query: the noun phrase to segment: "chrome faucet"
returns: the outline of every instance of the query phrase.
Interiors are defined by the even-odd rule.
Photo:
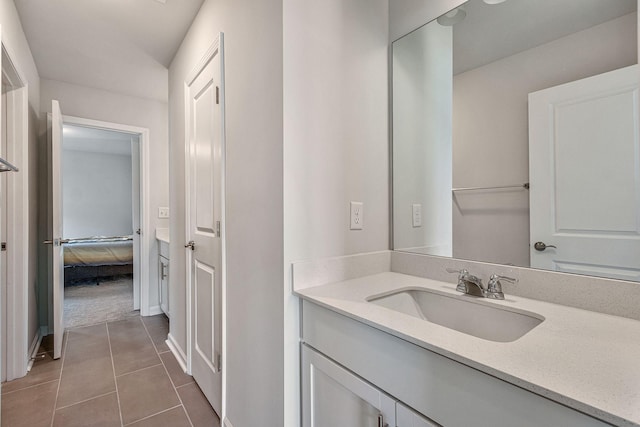
[[[456,290],[465,294],[477,296],[482,297],[486,297],[486,289],[485,289],[481,279],[474,275],[470,274],[468,270],[464,269],[460,270],[456,270],[447,268],[447,272],[452,273],[458,273],[458,282]]]
[[[516,284],[518,280],[510,277],[502,276],[495,274],[491,275],[487,287],[485,288],[481,279],[474,275],[471,275],[468,270],[464,269],[460,270],[446,268],[448,273],[458,273],[458,282],[456,290],[465,294],[493,299],[501,300],[505,299],[502,289],[501,280]]]

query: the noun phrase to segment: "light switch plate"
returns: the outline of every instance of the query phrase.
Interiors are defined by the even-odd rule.
[[[162,218],[162,219],[171,217],[170,216],[170,212],[168,207],[159,207],[158,210],[158,218]]]
[[[353,200],[350,204],[350,230],[363,230],[363,202],[353,202]]]
[[[422,205],[420,204],[413,204],[412,207],[412,225],[414,228],[421,227],[422,225]]]

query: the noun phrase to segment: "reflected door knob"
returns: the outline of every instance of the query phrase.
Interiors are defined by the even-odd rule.
[[[185,248],[190,248],[193,252],[195,249],[195,243],[192,239],[192,241],[189,241],[186,245],[185,243]]]
[[[556,246],[552,245],[547,245],[543,242],[539,242],[541,241],[534,243],[534,249],[536,249],[538,251],[543,251],[548,248],[557,248]]]

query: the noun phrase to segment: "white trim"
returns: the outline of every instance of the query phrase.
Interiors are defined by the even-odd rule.
[[[187,357],[180,347],[171,333],[169,333],[165,342],[176,359],[178,363],[184,372],[187,373]]]
[[[140,225],[141,232],[139,265],[140,273],[140,312],[141,316],[149,316],[160,312],[151,314],[149,294],[150,289],[149,276],[150,261],[149,256],[150,252],[150,248],[156,235],[150,229],[151,220],[150,203],[150,193],[149,189],[150,183],[149,169],[150,135],[149,129],[140,127],[63,115],[63,123],[106,130],[114,130],[119,132],[128,133],[139,136],[140,152]]]
[[[160,305],[157,305],[149,307],[147,316],[152,316],[161,314],[165,313],[162,310]]]
[[[225,417],[223,420],[223,426],[226,427],[233,427],[233,426],[229,420],[229,419]]]
[[[20,172],[7,174],[6,214],[7,234],[4,239],[7,243],[6,288],[6,301],[2,301],[2,309],[5,310],[6,334],[2,339],[6,341],[6,351],[4,363],[6,370],[6,381],[22,377],[28,372],[29,362],[29,291],[30,283],[29,266],[31,245],[35,243],[30,233],[29,210],[29,172],[28,89],[24,75],[16,66],[12,59],[13,55],[5,45],[1,43],[1,72],[10,83],[12,90],[6,93],[7,118],[6,122],[7,148],[7,158],[19,168]],[[36,332],[35,339],[39,338]]]
[[[28,354],[30,355],[27,366],[27,371],[28,373],[31,369],[34,363],[43,338],[43,336],[40,332],[40,329],[38,329],[38,333],[35,336],[30,348],[30,350]]]

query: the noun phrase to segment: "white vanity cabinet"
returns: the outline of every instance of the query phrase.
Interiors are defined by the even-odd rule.
[[[169,289],[169,244],[163,240],[159,240],[158,275],[158,291],[160,307],[163,312],[170,318]]]
[[[302,344],[302,377],[303,427],[328,427],[339,426],[362,427],[438,427],[438,425],[412,410],[354,374],[311,348]]]
[[[302,345],[302,375],[303,427],[327,427],[340,426],[361,427],[384,426],[395,427],[395,401],[390,397],[347,370],[307,346]]]
[[[303,299],[302,305],[303,389],[303,427],[320,427],[340,425],[373,427],[378,424],[369,420],[367,424],[332,422],[341,419],[343,409],[341,405],[346,398],[365,401],[373,408],[384,414],[386,423],[400,427],[420,427],[441,425],[447,427],[467,426],[484,427],[528,427],[551,426],[576,427],[602,427],[610,425],[524,389],[404,340],[399,337]],[[385,399],[393,399],[397,419],[388,418],[384,409],[388,404]],[[361,390],[373,390],[367,399]],[[332,387],[327,386],[327,377],[331,378]],[[314,351],[312,358],[307,354]]]

